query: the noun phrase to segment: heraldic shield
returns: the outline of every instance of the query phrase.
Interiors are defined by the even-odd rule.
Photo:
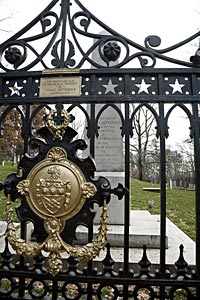
[[[9,242],[15,251],[20,255],[32,257],[36,256],[43,250],[48,253],[47,266],[47,270],[54,276],[61,272],[63,267],[63,263],[61,257],[61,253],[64,252],[78,260],[89,260],[95,258],[104,247],[107,236],[107,209],[106,205],[110,198],[110,185],[107,179],[103,177],[95,179],[93,176],[95,170],[95,166],[92,158],[79,159],[76,152],[80,149],[84,149],[87,146],[83,140],[72,141],[77,132],[68,126],[67,119],[68,115],[64,110],[65,126],[61,128],[51,123],[53,114],[50,114],[50,119],[47,118],[47,125],[38,131],[47,142],[36,139],[30,140],[30,148],[37,145],[38,154],[33,157],[25,155],[19,164],[19,168],[24,175],[12,174],[7,177],[4,190],[7,196],[7,235]],[[80,224],[85,224],[89,226],[93,220],[95,214],[92,208],[94,202],[99,204],[102,208],[99,231],[96,237],[90,242],[82,247],[73,245],[71,236],[76,237],[76,227]],[[41,242],[34,243],[19,236],[15,229],[13,222],[13,210],[11,204],[17,198],[21,199],[22,205],[17,212],[22,221],[32,220],[38,232],[45,232]]]
[[[47,173],[51,175],[49,179],[42,179],[40,178],[37,180],[36,189],[38,204],[41,209],[43,207],[51,214],[57,215],[62,209],[66,210],[70,203],[71,195],[71,184],[69,180],[62,181],[60,168],[56,166],[53,166],[48,169]]]
[[[26,196],[27,201],[29,205],[36,214],[45,219],[52,217],[59,218],[65,220],[71,218],[79,212],[83,206],[87,198],[94,196],[97,190],[95,185],[91,182],[87,182],[84,175],[78,166],[68,160],[66,151],[59,147],[53,147],[47,154],[46,158],[33,167],[26,180],[21,181],[17,186],[18,191]]]

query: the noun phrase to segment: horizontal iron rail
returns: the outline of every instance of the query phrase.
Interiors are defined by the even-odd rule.
[[[147,69],[143,70],[139,69],[114,69],[110,70],[104,69],[93,70],[89,69],[82,70],[78,73],[68,73],[60,76],[80,76],[82,81],[81,96],[71,96],[39,97],[40,79],[44,76],[52,76],[54,75],[43,75],[42,72],[18,72],[2,73],[0,76],[0,104],[17,104],[54,103],[61,102],[65,104],[72,103],[113,103],[136,102],[153,102],[151,103],[162,102],[168,103],[177,102],[181,102],[188,103],[195,102],[200,100],[200,69]],[[12,88],[20,88],[18,92],[12,92]],[[17,87],[13,87],[16,83]]]
[[[145,276],[139,278],[123,276],[119,276],[113,277],[115,276],[89,275],[78,275],[74,273],[74,275],[62,274],[55,276],[57,277],[52,277],[51,275],[34,272],[30,272],[18,270],[16,275],[16,270],[11,270],[7,271],[1,270],[0,274],[1,278],[15,278],[40,279],[41,281],[45,280],[56,281],[66,281],[70,283],[75,281],[81,283],[99,283],[101,284],[106,282],[106,284],[118,284],[116,285],[130,284],[152,286],[156,285],[157,286],[180,286],[195,287],[200,285],[200,280],[194,279],[182,279],[178,277],[177,279],[159,278],[157,277],[153,278],[149,278]],[[135,273],[135,276],[139,276],[139,274]]]

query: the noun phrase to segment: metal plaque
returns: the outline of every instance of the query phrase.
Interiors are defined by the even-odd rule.
[[[51,77],[42,77],[40,81],[40,97],[53,97],[72,96],[80,96],[81,94],[81,76],[53,76]]]

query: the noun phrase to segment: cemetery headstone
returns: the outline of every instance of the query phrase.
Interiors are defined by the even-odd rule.
[[[123,145],[123,141],[120,129],[122,125],[120,117],[117,111],[111,107],[109,107],[105,110],[104,110],[99,119],[98,125],[99,129],[99,135],[95,142],[95,158],[97,169],[96,176],[100,175],[104,176],[109,179],[112,187],[117,187],[118,183],[124,184],[124,168]],[[111,202],[108,206],[108,216],[109,214],[108,224],[117,225],[124,225],[124,203],[123,199],[119,201],[116,196],[112,196]],[[103,64],[104,63],[100,57],[98,51],[93,51],[93,59],[95,62]],[[95,219],[96,223],[99,223],[100,211],[97,207],[97,214]],[[96,117],[103,106],[103,105],[99,104],[96,107]],[[114,88],[109,91],[105,89],[105,93],[115,94],[115,90]],[[112,85],[112,81],[110,78],[107,83]],[[117,104],[118,107],[121,111],[121,104]],[[101,34],[107,34],[104,30]],[[118,62],[113,62],[113,65],[117,63]]]

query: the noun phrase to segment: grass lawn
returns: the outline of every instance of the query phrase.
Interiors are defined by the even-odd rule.
[[[183,231],[195,241],[195,191],[189,191],[175,188],[171,190],[167,189],[167,217],[179,227]],[[158,187],[158,185],[154,185],[144,182],[142,182],[136,179],[131,179],[131,208],[135,210],[149,210],[151,214],[160,214],[160,194],[155,192],[143,191],[142,188],[149,187]]]
[[[16,166],[12,166],[11,163],[6,163],[4,166],[0,165],[0,182],[4,182],[4,181],[8,174],[10,174],[16,171]],[[6,198],[3,192],[4,191],[0,191],[0,220],[5,221],[6,219]]]
[[[194,191],[190,191],[177,189],[169,190],[168,188],[167,193],[167,217],[189,236],[195,241],[195,195]],[[158,187],[158,185],[154,185],[134,179],[131,179],[131,208],[137,210],[149,210],[151,214],[160,214],[160,197],[159,193],[150,192],[141,190],[145,187]],[[4,166],[0,166],[0,181],[4,181],[7,175],[11,173],[16,171],[16,167],[11,165],[12,164],[8,163]],[[6,203],[6,199],[3,193],[4,192],[0,192],[0,220],[6,220],[6,213],[5,209]]]
[[[6,163],[4,166],[0,165],[0,181],[3,182],[8,174],[12,173],[16,171],[16,166],[12,166],[11,163]]]
[[[180,228],[190,237],[195,240],[195,195],[194,191],[190,191],[177,189],[167,190],[167,214],[168,218],[176,224]],[[144,191],[143,192],[143,188],[148,187],[158,187],[158,185],[154,185],[134,179],[131,179],[131,208],[137,210],[149,210],[151,214],[160,214],[160,197],[159,193]],[[16,167],[7,164],[4,166],[0,166],[0,181],[4,181],[7,175],[11,173],[16,171]],[[0,192],[0,220],[6,220],[6,213],[5,209],[6,205],[6,199],[3,193],[4,192]],[[184,294],[180,290],[180,295],[176,293],[176,299],[186,299]]]

